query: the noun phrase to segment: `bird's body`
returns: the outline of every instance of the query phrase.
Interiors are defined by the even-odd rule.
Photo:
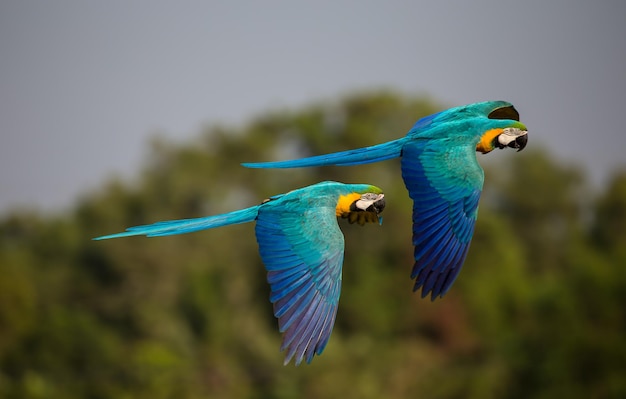
[[[261,257],[268,272],[267,278],[271,288],[271,299],[283,338],[282,350],[287,350],[285,363],[294,358],[297,365],[303,360],[310,362],[315,354],[321,354],[328,341],[334,324],[341,287],[341,279],[344,249],[344,237],[336,221],[339,216],[361,224],[379,221],[379,214],[384,208],[384,196],[378,187],[361,184],[345,184],[334,182],[324,182],[271,197],[256,206],[224,214],[199,218],[158,222],[150,225],[131,227],[126,232],[99,237],[95,240],[141,235],[152,237],[188,233],[227,225],[256,221],[255,231]]]
[[[527,129],[519,120],[519,114],[510,103],[502,101],[489,101],[450,109],[421,119],[415,123],[406,136],[386,143],[363,148],[295,160],[261,163],[243,163],[248,168],[289,168],[334,165],[343,166],[370,163],[400,157],[403,179],[413,201],[413,240],[415,261],[411,277],[415,279],[414,290],[422,289],[422,298],[430,293],[433,300],[445,294],[453,283],[463,265],[472,237],[485,174],[476,159],[476,152],[488,153],[494,149],[507,147],[523,149],[527,141]]]

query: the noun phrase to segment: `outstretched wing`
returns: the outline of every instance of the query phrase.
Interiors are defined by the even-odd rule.
[[[413,201],[413,238],[415,261],[411,276],[415,279],[414,292],[422,287],[422,298],[430,292],[432,300],[446,293],[456,278],[465,260],[472,238],[477,215],[478,205],[484,179],[484,172],[476,160],[474,147],[462,146],[451,148],[437,141],[423,141],[415,140],[404,146],[401,163],[403,179]]]
[[[341,277],[344,252],[344,238],[338,226],[334,207],[318,207],[314,205],[306,206],[296,198],[293,203],[266,203],[259,213],[256,226],[256,234],[261,257],[268,272],[267,278],[271,288],[271,301],[274,305],[274,313],[279,323],[279,330],[284,333],[281,350],[286,350],[285,365],[294,357],[297,366],[304,359],[309,363],[315,354],[321,354],[327,343],[334,325],[341,288]]]

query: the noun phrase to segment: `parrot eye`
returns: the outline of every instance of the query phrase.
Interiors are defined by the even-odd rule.
[[[385,196],[381,194],[370,193],[366,193],[362,195],[361,196],[361,200],[366,201],[374,201],[380,198]]]
[[[493,119],[502,120],[502,119],[519,121],[519,114],[517,110],[512,106],[498,108],[491,112],[488,116],[489,119]]]

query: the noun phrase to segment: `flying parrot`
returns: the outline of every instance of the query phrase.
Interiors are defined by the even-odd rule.
[[[422,298],[430,294],[433,301],[448,291],[458,275],[466,257],[473,234],[485,174],[477,161],[475,152],[488,153],[496,148],[502,149],[508,147],[523,150],[527,143],[527,128],[519,120],[519,114],[512,104],[502,101],[487,101],[449,109],[418,120],[404,137],[388,142],[368,147],[294,160],[259,163],[245,163],[241,165],[251,168],[292,168],[331,165],[344,166],[370,163],[401,157],[402,176],[410,197],[414,200],[412,217],[413,225],[414,264],[410,278],[415,279],[413,291],[422,290]]]
[[[127,228],[125,232],[93,238],[99,240],[140,235],[151,237],[181,234],[234,224],[256,221],[255,231],[261,257],[267,271],[267,279],[271,289],[270,297],[283,339],[281,350],[286,350],[285,365],[293,358],[298,366],[304,358],[308,364],[315,354],[320,355],[328,342],[335,320],[340,295],[344,252],[344,238],[337,221],[338,217],[347,218],[350,223],[356,222],[361,225],[372,222],[383,222],[380,214],[386,205],[383,191],[375,186],[363,184],[345,184],[327,181],[271,197],[258,205],[225,214],[198,218],[157,222],[153,224]]]

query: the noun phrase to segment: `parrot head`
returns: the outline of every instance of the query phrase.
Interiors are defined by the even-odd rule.
[[[385,207],[385,201],[383,192],[375,192],[355,193],[357,192],[346,195],[341,195],[337,203],[336,212],[337,217],[347,218],[350,223],[356,223],[363,225],[366,223],[377,223],[382,224],[382,218],[380,215]]]
[[[481,139],[476,148],[476,151],[484,154],[488,153],[497,148],[499,149],[503,149],[507,147],[517,149],[518,152],[524,149],[528,140],[527,133],[528,133],[524,125],[518,122],[517,121],[517,126],[502,128],[489,129],[482,135]]]
[[[476,151],[484,154],[488,153],[497,148],[503,149],[507,147],[517,149],[518,152],[524,149],[528,140],[527,136],[528,132],[526,127],[523,123],[519,122],[519,112],[511,105],[494,108],[488,115],[488,119],[493,120],[492,124],[497,126],[485,131],[476,147]]]

